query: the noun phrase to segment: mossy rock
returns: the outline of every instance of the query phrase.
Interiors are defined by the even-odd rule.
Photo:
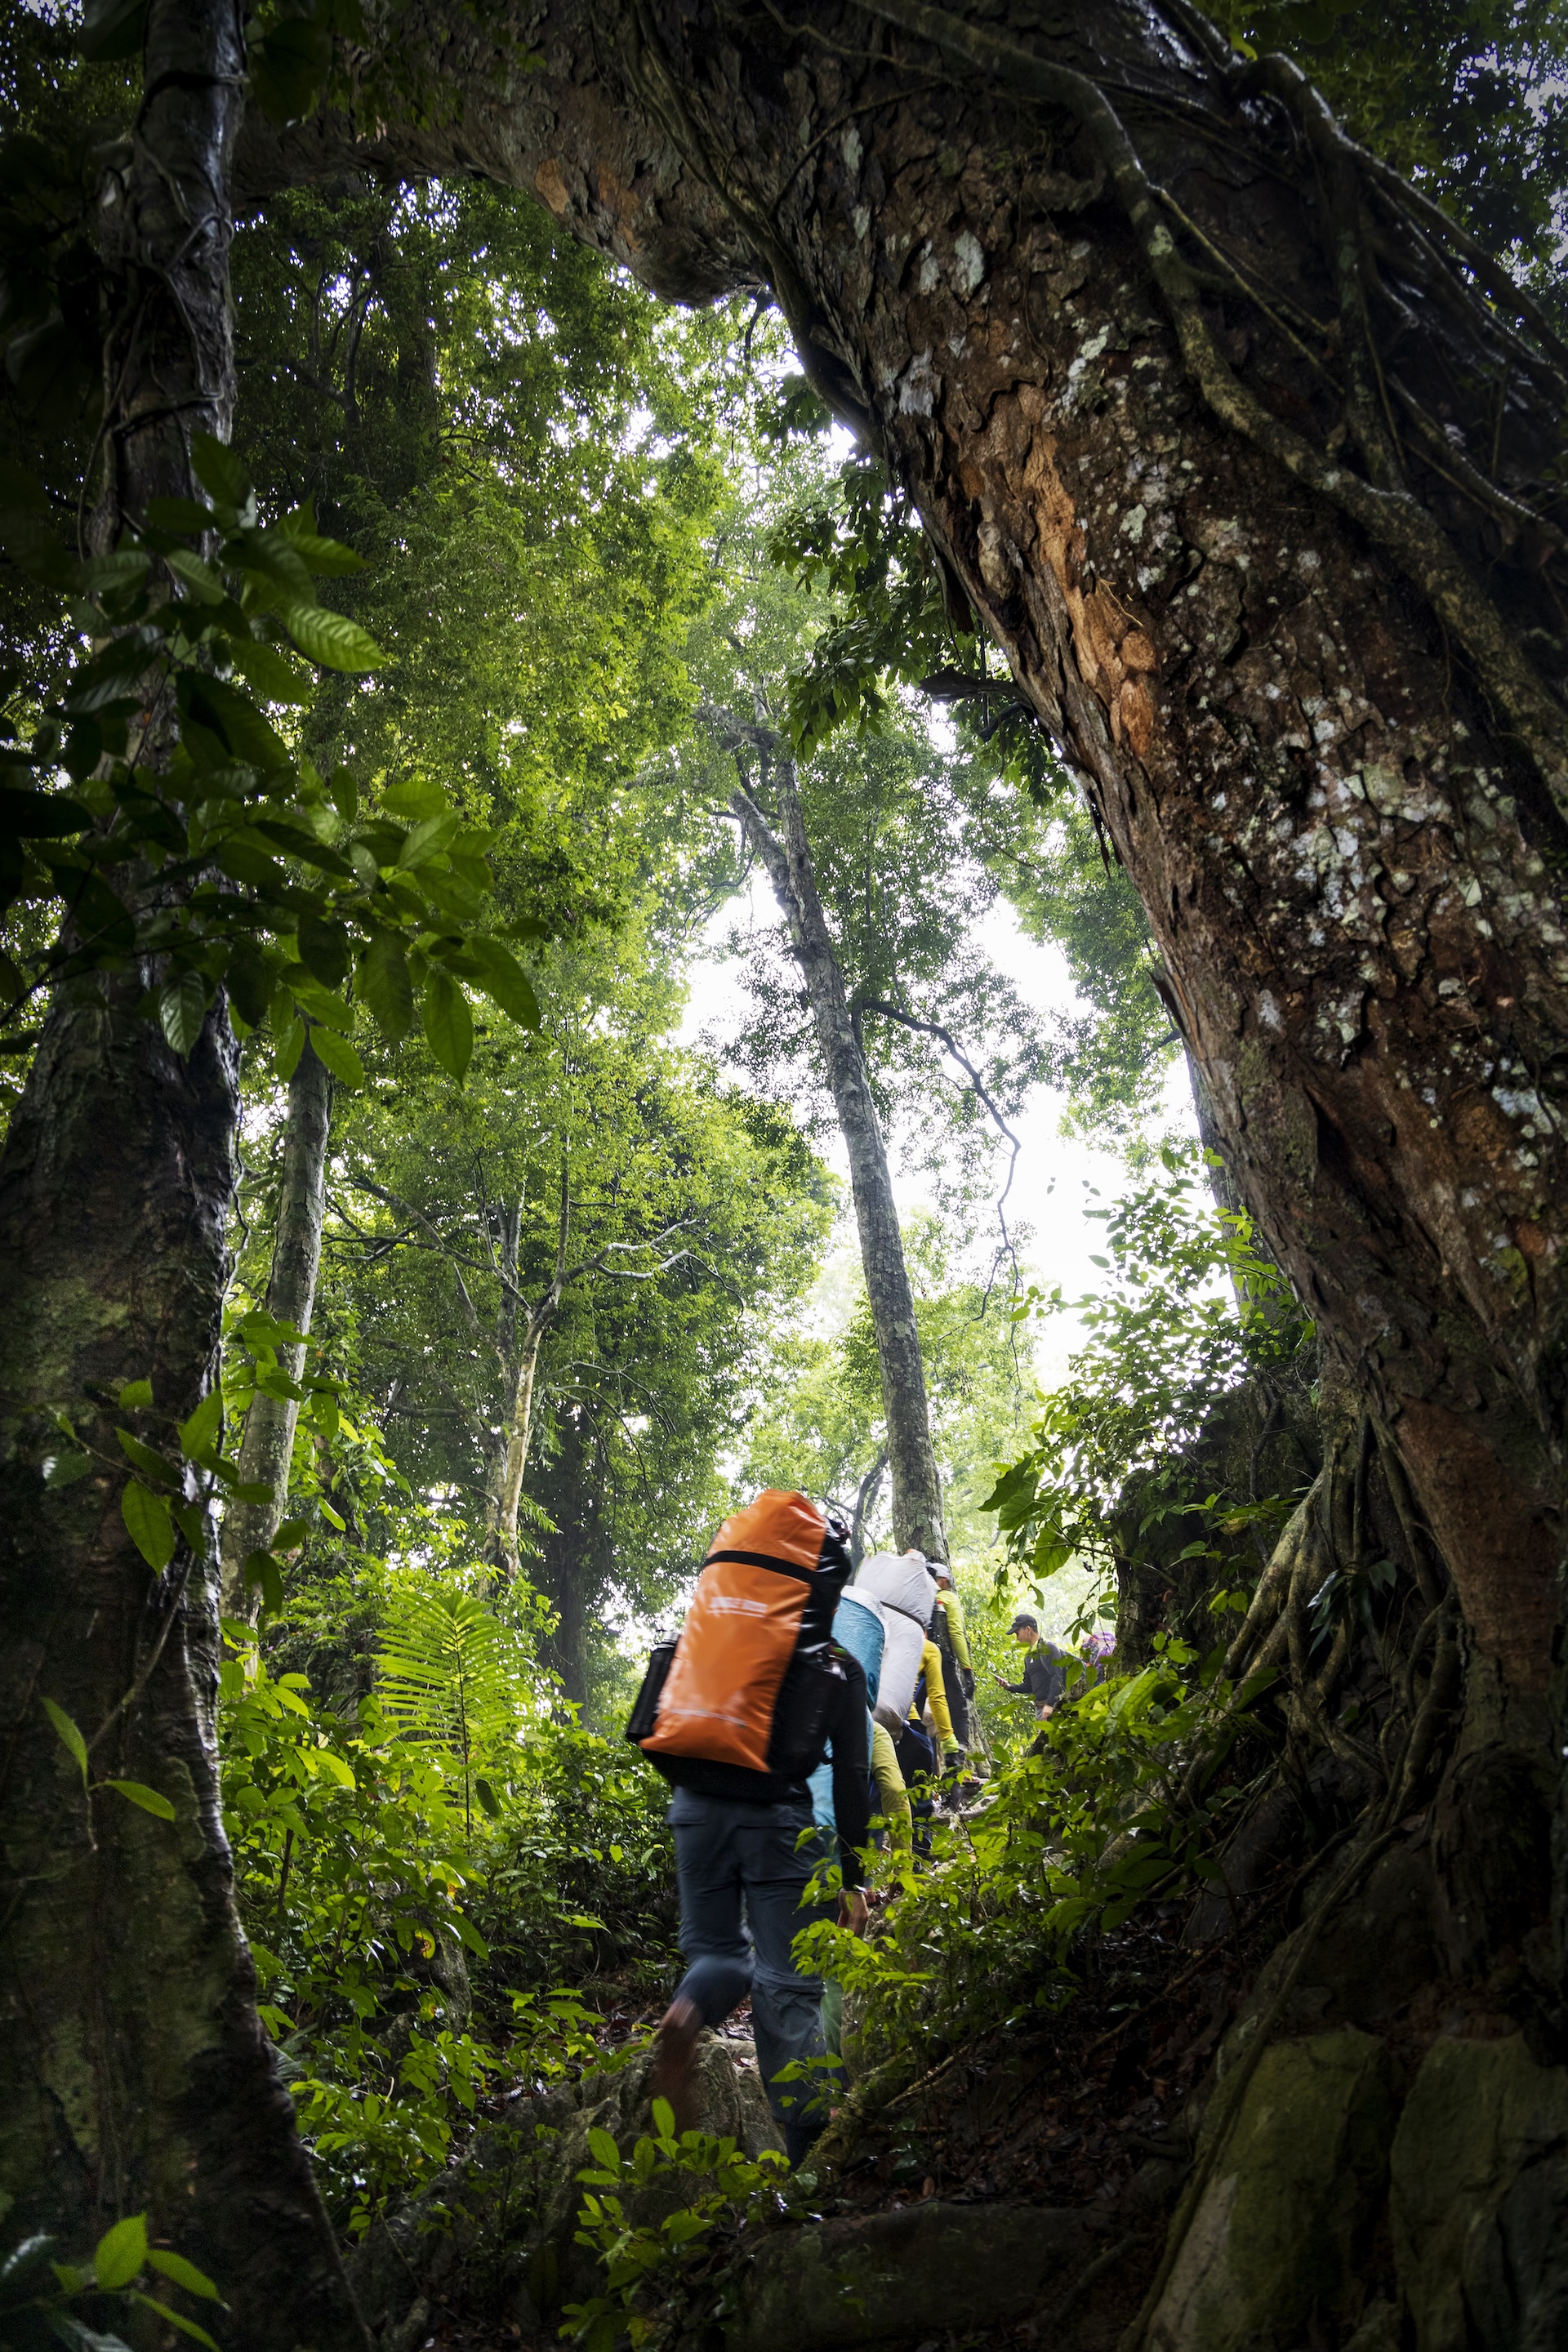
[[[1152,2352],[1290,2352],[1306,2340],[1342,2341],[1352,2319],[1365,2249],[1384,2200],[1396,2110],[1394,2068],[1383,2042],[1350,2028],[1305,2039],[1278,2042],[1263,2054],[1185,2238],[1150,2332]]]
[[[1493,2039],[1441,2038],[1429,2049],[1405,2105],[1392,2149],[1392,2220],[1398,2275],[1415,2323],[1416,2352],[1558,2352],[1568,2340],[1568,2069],[1538,2065],[1519,2032]]]
[[[898,2210],[780,2230],[734,2266],[727,2284],[723,2319],[726,2352],[849,2352],[849,2347],[898,2343],[924,2344],[956,2331],[1048,2318],[1096,2251],[1096,2217],[1087,2213],[1005,2203],[964,2205],[932,2200]]]

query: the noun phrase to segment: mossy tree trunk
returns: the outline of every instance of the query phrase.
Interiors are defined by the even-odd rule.
[[[310,1334],[320,1267],[331,1098],[331,1077],[307,1039],[289,1084],[288,1112],[271,1269],[264,1305],[274,1319]],[[259,1595],[244,1585],[244,1561],[254,1550],[268,1549],[285,1507],[300,1406],[298,1398],[258,1390],[246,1415],[238,1464],[243,1483],[268,1485],[272,1498],[265,1504],[232,1504],[226,1512],[222,1534],[223,1608],[226,1614],[247,1618],[254,1613]],[[277,1349],[278,1369],[297,1386],[304,1373],[306,1348],[296,1342]]]
[[[14,2200],[8,2230],[52,2230],[77,2257],[118,2217],[146,2211],[150,2231],[210,2273],[228,2300],[220,2330],[229,2352],[279,2352],[363,2343],[282,2083],[256,2011],[254,1970],[234,1909],[230,1855],[219,1817],[214,1724],[218,1645],[216,1573],[182,1545],[162,1574],[152,1574],[121,1513],[117,1396],[125,1383],[151,1379],[150,1435],[192,1412],[216,1378],[237,1112],[236,1050],[221,996],[187,1058],[174,1054],[142,1003],[161,974],[153,963],[65,989],[53,1003],[0,1165],[0,1726],[6,1889],[0,1915],[0,2183]],[[123,291],[106,362],[105,485],[94,532],[102,546],[153,497],[193,495],[187,436],[197,427],[226,436],[235,388],[227,290],[229,162],[241,109],[247,59],[239,10],[205,0],[151,0],[145,37],[144,94],[128,158],[109,168],[100,212],[105,261]],[[56,1490],[41,1477],[64,1412],[96,1453],[89,1474]],[[88,1744],[91,1794],[43,1707],[46,1697],[72,1719]],[[106,1783],[144,1783],[174,1808],[173,1822],[139,1809]],[[149,754],[166,751],[172,730],[154,710]]]

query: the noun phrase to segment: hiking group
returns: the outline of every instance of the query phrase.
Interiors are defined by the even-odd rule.
[[[827,2125],[838,2030],[837,1987],[796,1969],[793,1945],[804,1927],[825,1918],[863,1934],[868,1915],[860,1859],[871,1832],[873,1784],[887,1836],[924,1855],[938,1804],[964,1788],[974,1678],[960,1600],[946,1566],[914,1551],[873,1554],[853,1578],[845,1529],[802,1494],[768,1490],[718,1529],[679,1638],[656,1645],[626,1732],[671,1785],[684,1974],[659,2027],[649,2095],[668,2099],[679,2129],[692,2125],[691,2068],[700,2031],[719,2025],[750,1994],[758,2066],[792,2165]],[[1041,1640],[1034,1619],[1019,1617],[1012,1632],[1030,1647],[1019,1691],[1047,1718],[1063,1696],[1074,1661]],[[820,1890],[837,1860],[841,1893],[825,1898]]]

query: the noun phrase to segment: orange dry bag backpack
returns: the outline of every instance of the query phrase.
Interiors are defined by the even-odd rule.
[[[722,1525],[709,1553],[679,1640],[657,1647],[626,1732],[652,1759],[691,1759],[797,1780],[814,1769],[825,1751],[831,1703],[844,1675],[829,1646],[833,1616],[848,1573],[848,1554],[819,1509],[804,1495],[770,1489]]]

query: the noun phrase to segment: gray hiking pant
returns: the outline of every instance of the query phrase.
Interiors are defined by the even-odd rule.
[[[813,1921],[837,1916],[837,1905],[803,1905],[802,1895],[824,1849],[808,1802],[752,1803],[677,1789],[667,1813],[675,1832],[680,1912],[680,1946],[689,1965],[676,1996],[692,2000],[710,2027],[721,2023],[750,1992],[759,2068],[791,2162],[797,2163],[828,2119],[829,2076],[811,2063],[824,2058],[823,1980],[796,1972],[790,1952],[794,1937]],[[811,2071],[781,2083],[780,2070],[798,2061]],[[804,1831],[816,1835],[800,1846]]]

